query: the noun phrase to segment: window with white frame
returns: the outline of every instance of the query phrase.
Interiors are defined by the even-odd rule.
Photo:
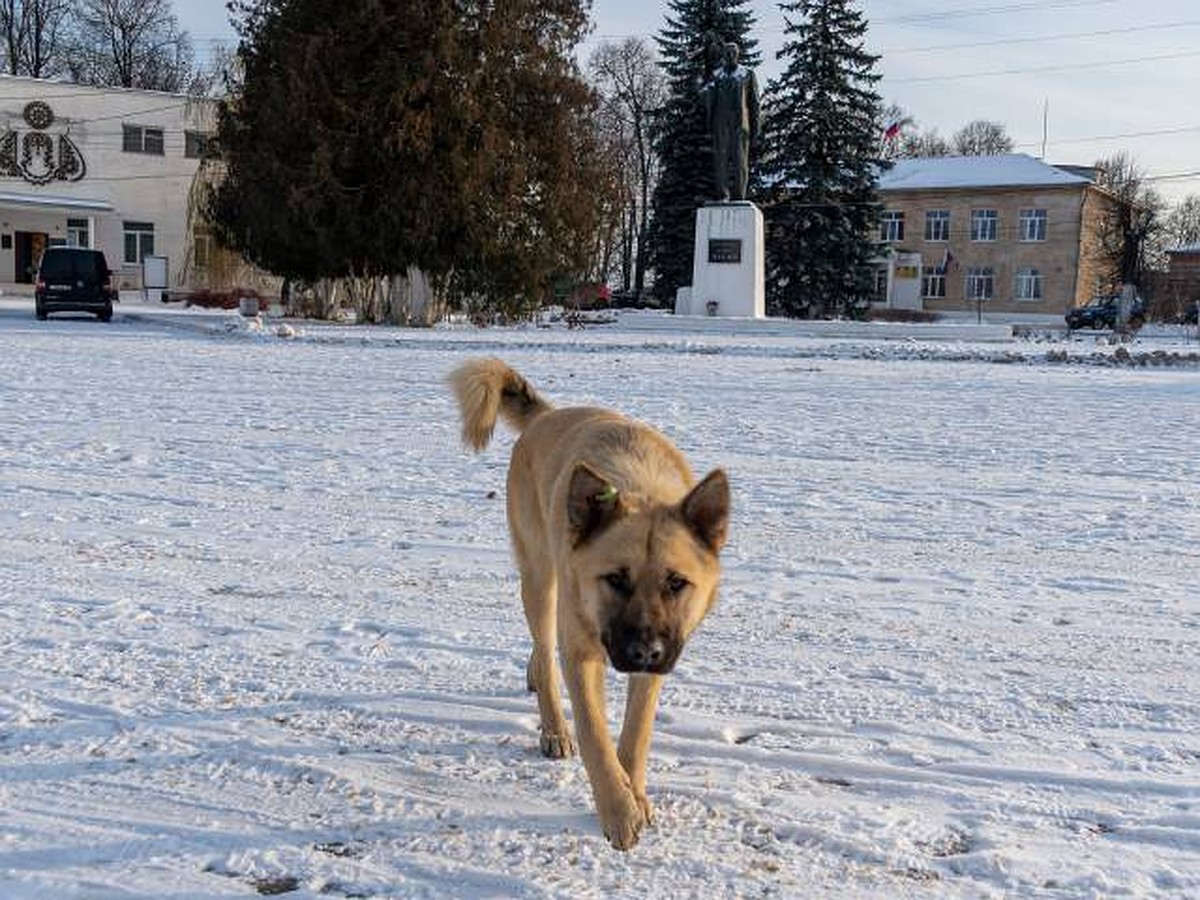
[[[90,246],[90,230],[88,218],[67,218],[67,244],[74,247],[87,248]]]
[[[124,246],[123,256],[125,264],[140,264],[146,255],[154,255],[154,223],[126,221],[123,224]]]
[[[991,242],[997,240],[998,211],[994,209],[973,209],[971,213],[971,242]]]
[[[930,242],[947,242],[950,238],[950,210],[928,210],[925,214],[925,227],[924,240]]]
[[[944,299],[946,296],[946,277],[944,272],[939,272],[935,270],[926,270],[922,275],[922,296],[926,299]]]
[[[160,127],[155,127],[124,124],[122,128],[122,148],[124,152],[158,155],[164,155],[164,130]]]
[[[966,289],[965,298],[969,301],[983,301],[990,300],[994,294],[994,271],[991,267],[969,268],[966,278]]]
[[[904,240],[904,211],[886,211],[882,213],[880,224],[880,240],[884,242],[896,242]]]
[[[1043,299],[1043,277],[1039,270],[1032,268],[1022,268],[1017,271],[1016,280],[1016,290],[1015,295],[1017,300],[1034,301],[1039,301]]]
[[[1023,242],[1038,242],[1046,240],[1047,228],[1047,211],[1043,209],[1021,209],[1019,213],[1019,240]]]

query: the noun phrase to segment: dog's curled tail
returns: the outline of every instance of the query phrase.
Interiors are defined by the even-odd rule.
[[[533,419],[552,408],[523,377],[501,360],[492,358],[469,360],[451,373],[449,380],[459,406],[462,420],[462,435],[464,442],[476,450],[483,450],[490,441],[497,419],[501,418],[518,433],[522,432]]]

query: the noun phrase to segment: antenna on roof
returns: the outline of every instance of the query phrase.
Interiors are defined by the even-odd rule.
[[[1043,122],[1041,152],[1041,159],[1045,161],[1046,156],[1048,133],[1048,98],[1044,100],[1043,111]]]

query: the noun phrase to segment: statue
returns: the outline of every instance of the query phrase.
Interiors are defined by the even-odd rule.
[[[722,63],[701,90],[706,109],[708,128],[712,141],[716,198],[721,201],[746,200],[749,171],[749,150],[751,138],[757,134],[759,114],[759,96],[754,71],[739,64],[739,48],[735,43],[729,42],[722,47]]]

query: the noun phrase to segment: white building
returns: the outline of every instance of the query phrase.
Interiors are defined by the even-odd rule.
[[[149,91],[93,87],[13,76],[0,76],[0,113],[4,125],[0,141],[0,285],[30,283],[43,247],[58,244],[89,246],[103,250],[120,288],[142,288],[144,257],[166,257],[169,286],[178,287],[202,283],[211,250],[205,233],[192,234],[188,222],[188,197],[206,145],[216,127],[214,101]]]

